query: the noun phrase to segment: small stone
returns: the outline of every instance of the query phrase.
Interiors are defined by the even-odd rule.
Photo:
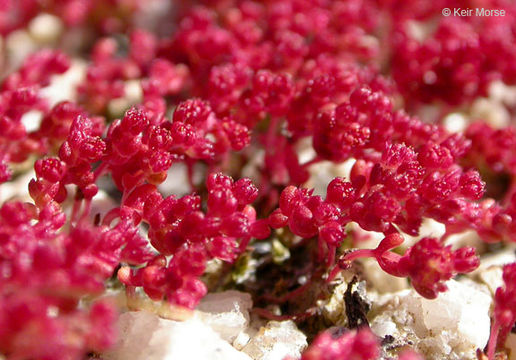
[[[124,96],[122,97],[113,99],[109,102],[108,107],[109,113],[115,116],[122,116],[126,110],[132,106],[137,104],[142,101],[143,91],[140,84],[140,81],[136,80],[127,80],[124,85]]]
[[[487,343],[489,336],[490,321],[489,312],[492,297],[477,288],[450,279],[447,283],[448,291],[441,293],[437,299],[430,300],[422,297],[413,290],[400,292],[396,294],[385,295],[371,311],[380,314],[371,320],[371,329],[380,336],[392,335],[395,339],[401,338],[414,343],[415,349],[424,355],[426,359],[432,360],[443,359],[471,360],[476,359],[476,348],[483,349]]]
[[[77,97],[77,88],[84,80],[86,73],[87,63],[79,59],[73,59],[70,68],[65,73],[53,75],[50,84],[46,87],[40,90],[40,94],[48,101],[51,106],[63,101],[75,101]]]
[[[57,41],[63,30],[63,25],[61,20],[59,17],[46,13],[42,13],[37,16],[30,22],[28,27],[30,35],[35,39],[38,43],[45,44],[51,43]]]
[[[426,22],[422,22],[413,20],[409,20],[408,22],[407,20],[407,31],[409,32],[410,36],[417,40],[417,41],[422,42],[426,40],[433,32],[432,27],[428,24]]]
[[[501,267],[494,267],[486,270],[478,274],[478,277],[481,282],[487,285],[490,291],[494,295],[497,288],[504,285],[503,278],[503,271]]]
[[[154,314],[143,311],[137,312],[127,312],[121,315],[118,322],[120,333],[120,338],[114,349],[102,355],[104,360],[188,360],[192,359],[199,360],[251,360],[247,355],[235,349],[225,341],[220,338],[210,327],[195,318],[182,322],[163,319]]]
[[[429,300],[419,296],[409,296],[404,300],[408,303],[408,308],[414,313],[415,317],[416,328],[423,328],[428,335],[432,336],[446,330],[452,332],[462,339],[464,345],[468,344],[475,348],[484,348],[488,341],[490,324],[489,311],[491,303],[491,298],[483,292],[452,280],[447,282],[448,290],[440,294],[438,298],[434,300]]]
[[[378,263],[375,259],[362,259],[364,276],[366,280],[368,286],[370,286],[372,290],[374,290],[381,294],[384,293],[390,293],[399,291],[407,288],[409,284],[406,278],[396,277],[389,274],[382,270]]]
[[[44,114],[40,111],[34,110],[26,112],[21,118],[21,121],[23,124],[27,132],[33,132],[39,129],[43,115]]]
[[[397,332],[397,328],[396,323],[393,322],[390,318],[386,316],[382,318],[381,315],[375,318],[374,329],[372,329],[376,335],[383,338],[388,337],[395,337],[391,334],[395,334]],[[383,320],[381,321],[378,320]]]
[[[91,205],[90,216],[93,220],[98,213],[103,217],[107,213],[114,208],[115,208],[117,203],[103,190],[99,190],[98,192],[92,200]]]
[[[419,229],[419,235],[415,236],[412,236],[405,234],[403,236],[405,240],[402,247],[408,247],[412,246],[420,240],[425,237],[432,237],[439,238],[445,234],[446,230],[446,226],[442,223],[438,222],[433,219],[429,218],[423,218],[422,223]]]
[[[323,314],[325,318],[335,325],[344,327],[347,326],[347,318],[345,310],[344,295],[347,289],[347,282],[343,282],[337,286],[336,286],[330,298],[327,303],[323,307]]]
[[[231,343],[236,339],[238,335],[248,327],[250,319],[249,315],[249,311],[252,307],[252,300],[250,294],[232,290],[219,293],[211,293],[205,296],[197,308],[199,315],[203,322],[211,327],[215,331],[225,340]]]
[[[31,179],[35,178],[35,173],[32,168],[30,171],[24,172],[17,177],[10,181],[2,184],[0,187],[0,202],[2,205],[5,201],[12,200],[27,202],[31,202],[32,200],[27,190],[28,185]]]
[[[282,360],[288,356],[295,358],[300,358],[302,352],[307,346],[306,336],[299,330],[293,321],[289,320],[285,321],[269,321],[266,326],[260,328],[257,333],[243,349],[242,351],[247,354],[252,358],[256,360]]]
[[[191,189],[190,188],[188,177],[188,171],[186,165],[179,163],[174,163],[168,171],[166,180],[157,187],[162,193],[167,194],[174,194],[178,196],[182,196],[190,193]]]
[[[443,120],[443,124],[447,131],[453,133],[460,133],[464,131],[468,124],[468,120],[467,119],[463,114],[459,113],[450,113],[450,114],[446,116]]]
[[[508,85],[503,82],[499,80],[491,82],[488,88],[488,95],[490,100],[508,105],[512,105],[516,104],[516,86],[512,85]]]
[[[244,331],[243,331],[239,333],[233,342],[232,346],[238,350],[242,350],[249,342],[251,338],[251,337],[248,332]]]
[[[510,114],[502,103],[485,98],[477,98],[471,106],[471,109],[469,115],[470,118],[481,118],[489,125],[495,128],[499,128],[508,127],[510,120]]]
[[[482,257],[481,265],[479,267],[477,271],[481,271],[484,269],[494,266],[498,266],[503,267],[503,265],[509,264],[516,261],[516,256],[514,248],[509,248],[493,254],[487,255]]]
[[[463,247],[473,247],[477,249],[477,253],[481,253],[485,251],[486,244],[479,236],[475,231],[469,230],[457,234],[453,234],[446,238],[446,245],[451,245],[453,249],[457,249]]]
[[[512,263],[516,261],[516,256],[513,249],[507,249],[497,253],[488,255],[481,258],[481,263],[478,269],[467,275],[471,278],[478,281],[483,284],[487,285],[491,293],[494,295],[497,288],[504,285],[503,277],[503,266]]]
[[[140,81],[136,80],[129,80],[125,82],[124,87],[125,97],[129,103],[134,104],[140,103],[142,100],[143,96],[143,92]]]
[[[4,38],[4,50],[8,60],[7,63],[11,65],[13,69],[21,65],[25,58],[31,54],[37,51],[38,45],[26,30],[17,30],[12,32]]]
[[[314,194],[317,195],[325,196],[328,184],[336,177],[341,177],[349,182],[351,169],[356,161],[356,159],[352,158],[339,164],[329,161],[321,161],[309,166],[308,170],[309,170],[310,177],[303,187],[314,188]],[[312,159],[316,155],[311,145],[308,150],[304,150],[301,155],[305,159],[300,162],[306,162]]]

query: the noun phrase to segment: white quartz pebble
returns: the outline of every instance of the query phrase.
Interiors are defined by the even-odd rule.
[[[293,321],[289,320],[285,321],[269,321],[266,326],[260,328],[258,332],[242,350],[244,352],[256,360],[282,360],[286,357],[299,358],[302,352],[307,345],[306,337],[297,327]]]
[[[218,293],[211,293],[205,296],[197,307],[198,313],[203,322],[210,326],[214,330],[225,340],[229,342],[233,342],[241,332],[245,330],[249,325],[249,311],[252,307],[252,300],[250,294],[232,290]]]
[[[235,349],[225,341],[207,325],[196,318],[181,322],[163,319],[154,314],[142,311],[137,312],[128,312],[121,315],[119,320],[120,338],[114,349],[102,355],[105,360],[233,360],[250,360],[249,356]]]
[[[490,322],[489,311],[492,300],[490,296],[477,287],[451,280],[446,283],[449,290],[439,294],[438,298],[432,300],[423,298],[413,290],[406,290],[393,294],[385,294],[380,300],[379,308],[374,310],[380,314],[371,320],[371,328],[379,336],[391,336],[401,345],[410,343],[429,360],[439,359],[462,360],[476,359],[475,353],[478,348],[483,349],[487,343],[489,336]]]

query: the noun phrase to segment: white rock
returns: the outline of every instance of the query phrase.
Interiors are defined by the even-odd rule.
[[[372,330],[378,336],[383,338],[384,337],[390,335],[396,334],[397,332],[397,328],[396,323],[391,320],[388,316],[385,316],[381,318],[380,319],[381,315],[379,317],[375,318],[376,321],[374,322]]]
[[[443,120],[443,124],[447,131],[450,132],[455,133],[459,133],[463,132],[468,124],[468,122],[464,115],[460,113],[450,113],[450,114],[446,116]]]
[[[167,179],[161,184],[158,187],[161,193],[166,194],[164,195],[174,194],[178,196],[182,196],[187,194],[191,191],[188,178],[188,171],[186,165],[181,163],[177,163],[172,165],[167,174]]]
[[[484,256],[481,259],[481,264],[475,272],[484,270],[490,267],[496,266],[503,267],[503,265],[512,263],[516,261],[516,256],[514,248],[509,248],[499,252]]]
[[[379,296],[373,303],[373,307],[372,311],[378,313],[370,322],[371,329],[377,336],[384,337],[390,335],[395,339],[396,344],[403,346],[411,341],[412,344],[416,343],[418,339],[413,330],[414,322],[414,315],[408,312],[406,305],[401,303],[401,299],[412,293],[412,290],[404,290],[394,294],[387,294]]]
[[[506,108],[502,103],[495,101],[491,99],[483,98],[478,98],[472,103],[470,114],[470,118],[476,119],[480,118],[485,120],[485,122],[495,128],[502,128],[508,126],[510,121],[510,114]]]
[[[501,81],[494,81],[489,85],[488,92],[489,98],[493,100],[493,101],[502,102],[508,105],[512,105],[516,104],[516,86],[512,85],[512,86],[507,85]]]
[[[205,296],[197,308],[199,315],[203,322],[210,326],[214,330],[225,340],[231,343],[236,339],[238,335],[248,327],[250,319],[249,315],[249,311],[252,307],[252,300],[250,294],[232,290],[219,293],[211,293]]]
[[[401,338],[412,341],[416,349],[428,359],[476,359],[475,352],[477,348],[483,349],[487,343],[489,336],[490,321],[489,312],[491,301],[491,296],[477,289],[450,279],[447,283],[448,291],[440,294],[438,298],[433,300],[426,299],[417,294],[414,290],[400,292],[392,295],[386,295],[374,311],[380,314],[371,321],[371,328],[378,335],[382,336],[391,335],[395,338]]]
[[[63,28],[63,24],[59,17],[46,13],[42,13],[37,16],[30,22],[28,27],[30,35],[39,43],[48,43],[56,41],[62,32]]]
[[[481,283],[486,284],[493,295],[497,288],[504,285],[503,277],[503,266],[512,263],[516,261],[516,256],[513,249],[510,248],[499,252],[482,257],[480,266],[474,271],[468,275],[473,279],[475,279]]]
[[[446,229],[445,225],[430,218],[423,218],[422,224],[419,229],[419,236],[412,236],[405,234],[403,235],[405,240],[403,246],[403,247],[407,247],[411,246],[420,240],[425,237],[432,237],[439,238],[446,233]]]
[[[41,95],[47,99],[52,106],[61,101],[74,101],[77,96],[77,86],[84,81],[87,65],[83,60],[73,59],[70,68],[65,73],[52,76],[50,84],[41,90]]]
[[[11,69],[15,69],[19,67],[27,56],[37,51],[38,46],[34,40],[29,34],[26,30],[18,30],[11,32],[5,39],[4,37],[6,54],[9,61],[6,63],[10,65]]]
[[[299,161],[302,164],[307,162],[311,160],[317,156],[317,154],[312,145],[311,139],[309,138],[303,138],[296,144],[295,151],[297,152]]]
[[[347,317],[345,311],[344,295],[347,289],[347,282],[343,282],[335,287],[331,296],[329,300],[324,304],[322,308],[325,318],[329,320],[333,324],[339,326],[347,326]]]
[[[144,311],[128,312],[121,315],[119,320],[120,338],[114,349],[101,356],[106,360],[188,360],[192,359],[199,360],[251,360],[246,354],[238,351],[221,338],[208,326],[204,324],[199,320],[194,318],[184,322],[180,322],[162,319],[155,315]]]
[[[453,249],[457,249],[463,247],[474,247],[478,250],[476,251],[481,253],[485,251],[485,247],[486,243],[482,240],[476,232],[472,230],[462,232],[448,236],[445,241],[446,245],[451,245]]]
[[[370,286],[379,293],[383,293],[396,292],[408,288],[408,282],[406,278],[396,277],[389,274],[382,270],[377,261],[372,259],[363,259],[362,262],[364,264],[363,269],[366,279],[368,286]]]
[[[453,280],[447,282],[448,291],[441,293],[437,299],[433,300],[426,299],[418,295],[412,296],[407,296],[405,299],[409,309],[414,313],[415,317],[416,328],[419,326],[427,331],[429,335],[437,334],[445,330],[452,331],[456,331],[458,335],[462,337],[464,341],[469,343],[477,348],[483,348],[487,343],[489,336],[490,321],[489,314],[489,309],[491,302],[491,298],[484,293]]]
[[[504,286],[503,275],[503,271],[502,267],[492,267],[478,274],[478,279],[488,287],[492,295],[494,295],[497,288]]]
[[[426,22],[421,22],[413,20],[409,20],[411,21],[407,21],[406,28],[409,33],[411,37],[415,38],[417,41],[422,42],[426,40],[434,31],[432,27]]]
[[[234,340],[232,345],[238,350],[242,350],[249,342],[251,338],[250,334],[247,331],[243,331],[239,333],[235,340]]]
[[[353,166],[357,159],[352,158],[342,163],[338,164],[328,161],[322,161],[312,165],[308,168],[310,176],[309,180],[304,185],[305,187],[314,189],[314,194],[322,196],[325,196],[328,184],[336,177],[341,177],[348,181],[349,181],[350,173]],[[310,161],[315,155],[312,154],[314,148],[310,148],[310,155],[305,156],[306,160],[299,160],[302,162]],[[304,151],[303,155],[307,152],[308,151]]]
[[[21,117],[21,121],[25,128],[27,132],[32,132],[38,129],[39,129],[43,115],[41,111],[33,110],[26,113]]]
[[[117,206],[117,204],[114,199],[111,198],[108,193],[103,190],[99,190],[95,196],[92,200],[91,204],[90,215],[93,218],[98,214],[104,215]]]
[[[303,350],[307,345],[306,337],[297,327],[293,321],[290,320],[286,321],[269,321],[266,326],[260,328],[257,333],[243,349],[242,351],[256,360],[283,360],[286,356],[290,356],[294,358],[299,358]]]
[[[2,184],[0,187],[0,204],[8,200],[15,200],[25,202],[32,202],[32,199],[27,191],[29,183],[31,179],[35,178],[35,173],[33,168],[17,177],[13,180]]]
[[[141,86],[141,82],[138,80],[128,80],[127,82],[126,80],[124,87],[125,97],[131,104],[135,104],[141,102],[142,100],[143,94],[143,90]]]
[[[120,114],[122,114],[133,105],[140,103],[142,101],[143,91],[139,80],[130,80],[125,82],[124,87],[124,96],[117,98],[111,100],[108,105],[109,112],[113,115],[117,116]]]
[[[249,159],[246,164],[242,169],[242,177],[249,177],[255,184],[260,178],[261,174],[261,170],[264,162],[265,156],[265,150],[259,149],[252,152]]]

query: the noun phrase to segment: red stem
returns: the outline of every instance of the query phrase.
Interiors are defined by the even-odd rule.
[[[321,161],[322,159],[321,157],[317,156],[307,162],[301,165],[302,168],[305,169],[310,166]]]
[[[92,182],[96,182],[96,180],[106,172],[108,165],[108,163],[104,161],[105,162],[102,162],[94,172],[94,181]]]
[[[91,207],[92,199],[88,199],[86,200],[85,201],[85,206],[84,206],[82,214],[79,220],[80,221],[82,221],[86,219],[90,213],[91,209]]]
[[[328,251],[326,265],[327,267],[331,267],[334,264],[335,260],[335,256],[336,248],[333,246],[329,246],[327,247]]]
[[[188,181],[190,187],[191,192],[195,191],[196,188],[193,177],[194,177],[194,163],[191,161],[186,160],[187,171],[187,175]]]
[[[82,199],[78,199],[77,196],[76,196],[74,200],[72,211],[70,218],[70,223],[75,223],[79,213],[82,201]],[[79,191],[78,189],[75,191]]]
[[[239,251],[242,253],[246,250],[249,243],[251,239],[251,237],[250,236],[246,236],[246,237],[242,239],[242,241],[239,246]]]
[[[493,320],[493,323],[491,327],[491,331],[488,343],[488,349],[487,353],[488,357],[489,360],[494,360],[495,351],[496,349],[498,336],[500,328],[499,323],[495,320]]]
[[[376,257],[375,250],[369,249],[359,249],[352,252],[346,254],[342,259],[342,261],[348,261],[350,262],[354,260],[359,258],[370,257]]]
[[[354,260],[359,258],[370,257],[376,257],[375,250],[369,249],[358,249],[343,256],[339,261],[340,262],[350,262]],[[330,272],[327,279],[326,280],[327,283],[331,282],[342,269],[340,265],[338,263]]]

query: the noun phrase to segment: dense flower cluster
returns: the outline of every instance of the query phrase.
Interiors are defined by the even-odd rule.
[[[382,269],[392,275],[400,277],[409,277],[414,288],[423,296],[427,298],[436,298],[438,293],[447,289],[444,283],[458,273],[467,273],[477,268],[480,262],[475,255],[475,249],[467,247],[452,251],[450,246],[445,246],[436,238],[423,238],[407,250],[403,256],[388,251],[399,246],[404,242],[401,234],[393,233],[384,238],[375,250],[362,249],[349,253],[340,260],[344,263],[360,257],[374,257]]]
[[[48,204],[40,209],[18,202],[9,202],[0,207],[0,269],[2,276],[0,287],[0,302],[2,309],[0,320],[0,351],[14,358],[38,358],[59,359],[64,355],[70,358],[81,356],[84,350],[103,350],[112,344],[115,329],[112,322],[116,317],[116,311],[110,303],[101,300],[96,301],[84,310],[78,310],[78,304],[85,295],[103,294],[105,280],[110,277],[114,269],[123,258],[128,258],[124,244],[135,239],[127,239],[130,233],[120,229],[98,229],[86,224],[75,228],[67,234],[59,231],[66,221],[66,217],[55,204]],[[127,250],[133,245],[128,243]],[[65,341],[72,338],[77,341]]]
[[[390,61],[392,74],[409,107],[415,107],[422,103],[441,101],[454,105],[470,102],[477,97],[486,95],[490,82],[500,79],[507,83],[513,83],[515,74],[514,25],[515,8],[513,2],[502,0],[490,0],[473,3],[461,0],[427,2],[420,0],[403,2],[405,1],[382,1],[383,7],[392,18],[392,34],[390,38],[392,49]],[[478,15],[476,9],[487,11],[494,9],[505,11],[504,16],[494,17]],[[454,10],[472,10],[473,16],[455,16]],[[442,16],[443,9],[452,9],[452,16]]]
[[[348,359],[375,360],[380,358],[380,345],[375,335],[367,328],[362,328],[356,331],[342,332],[342,329],[330,330],[324,332],[318,335],[309,347],[302,355],[301,360],[333,360]],[[422,360],[423,358],[418,354],[409,350],[405,350],[398,356],[397,360]]]
[[[494,299],[495,303],[494,310],[494,320],[491,329],[491,334],[488,345],[488,355],[490,359],[492,359],[496,349],[497,343],[503,344],[508,334],[513,327],[516,321],[516,262],[508,265],[504,266],[503,273],[504,287],[497,288]]]
[[[47,137],[39,131],[28,132],[22,120],[24,115],[31,111],[48,111],[48,103],[40,95],[38,90],[47,85],[52,75],[64,73],[70,66],[68,57],[61,52],[49,50],[43,50],[28,57],[17,71],[10,74],[3,80],[0,90],[0,127],[2,131],[0,135],[0,182],[8,181],[9,171],[6,167],[7,162],[19,163],[25,161],[30,154],[34,153],[40,155],[45,154],[47,141],[58,135],[53,134]]]
[[[320,250],[327,246],[331,260],[334,253],[344,238],[343,227],[350,221],[357,222],[363,229],[388,233],[395,231],[393,224],[397,225],[408,234],[417,235],[423,217],[431,217],[450,226],[455,231],[473,226],[472,222],[463,211],[469,207],[468,200],[477,200],[483,195],[484,185],[477,172],[471,171],[463,171],[458,165],[453,165],[454,157],[451,148],[453,143],[453,152],[460,151],[458,147],[462,140],[450,135],[441,145],[429,142],[422,146],[418,153],[404,144],[386,144],[380,159],[375,162],[359,159],[351,169],[351,182],[337,177],[329,183],[327,190],[327,196],[324,201],[318,196],[313,196],[310,191],[290,186],[283,190],[279,203],[279,208],[272,213],[269,218],[272,227],[277,228],[287,225],[294,234],[307,238],[319,235]],[[358,143],[353,149],[360,149]]]
[[[0,185],[6,188],[31,169],[34,178],[26,185],[32,202],[21,202],[21,191],[0,205],[0,354],[13,359],[79,359],[89,352],[102,352],[115,341],[116,307],[101,297],[108,286],[124,287],[128,295],[193,309],[208,291],[207,267],[223,262],[219,287],[231,285],[228,274],[254,256],[262,264],[271,261],[260,242],[292,246],[292,251],[310,253],[310,264],[295,265],[311,273],[302,290],[315,283],[319,292],[356,258],[373,257],[388,274],[409,279],[416,292],[429,299],[446,290],[446,281],[480,265],[474,247],[451,248],[448,236],[472,229],[487,243],[516,241],[516,133],[513,127],[497,128],[480,120],[469,124],[464,132],[450,133],[441,122],[448,113],[465,109],[497,80],[512,86],[516,81],[516,5],[504,0],[479,1],[486,8],[504,8],[506,17],[442,17],[442,8],[467,7],[466,1],[287,0],[117,1],[55,0],[0,1],[0,27],[3,69],[0,86]],[[382,349],[377,339],[367,328],[354,331],[322,332],[303,355],[302,360],[377,359]],[[515,322],[515,267],[504,267],[505,286],[497,290],[488,355],[491,360]],[[57,22],[63,31],[17,54],[13,38],[33,32],[41,18]],[[349,249],[348,235],[351,227],[383,234],[383,240],[373,249]],[[350,171],[322,184],[325,196],[312,189],[320,165],[352,163]],[[432,219],[446,226],[442,237],[426,237],[406,247],[405,236],[418,236],[424,219]],[[53,96],[50,89],[76,70],[83,76],[65,96]],[[190,193],[171,194],[168,186],[180,169],[185,169]],[[248,288],[259,297],[272,289],[257,289],[260,278]],[[398,355],[401,360],[419,360],[418,354],[408,351]],[[97,201],[105,195],[116,203],[100,209]],[[507,114],[513,118],[515,108],[507,106]],[[428,115],[429,103],[435,111]]]
[[[229,177],[221,174],[211,174],[207,181],[208,195],[206,212],[201,211],[201,200],[199,196],[188,195],[178,199],[173,195],[164,199],[153,185],[142,185],[134,189],[124,202],[123,206],[128,208],[149,225],[149,238],[151,243],[160,253],[144,267],[132,271],[128,268],[122,268],[118,274],[120,280],[131,287],[142,286],[145,292],[154,300],[159,300],[165,297],[172,303],[190,308],[194,308],[207,291],[205,285],[198,278],[203,274],[208,260],[216,258],[231,263],[245,250],[251,238],[263,239],[269,235],[269,228],[263,220],[257,220],[254,208],[249,205],[258,196],[258,191],[247,178],[241,179],[235,182]],[[165,255],[174,255],[168,262]]]
[[[375,360],[380,358],[380,345],[374,334],[367,328],[362,328],[357,331],[349,331],[343,333],[341,329],[331,330],[326,331],[318,335],[309,347],[304,352],[300,360],[333,360],[346,359]],[[398,356],[397,360],[422,360],[421,355],[409,350],[405,350]]]
[[[303,353],[302,360],[335,360],[344,358],[347,359],[354,359],[373,360],[378,359],[380,353],[379,346],[376,336],[369,329],[365,328],[357,331],[352,331],[342,334],[333,334],[329,331],[319,334],[308,349]]]
[[[39,14],[43,12],[53,13],[60,17],[67,26],[72,27],[76,27],[89,23],[93,26],[98,27],[100,31],[104,31],[111,32],[115,30],[120,30],[129,15],[135,12],[141,6],[140,2],[133,0],[120,0],[107,2],[100,0],[88,1],[90,0],[58,0],[41,2],[37,0],[25,0],[21,1],[7,0],[2,5],[0,9],[0,34],[5,35],[10,33],[21,27],[26,26],[28,22]]]

